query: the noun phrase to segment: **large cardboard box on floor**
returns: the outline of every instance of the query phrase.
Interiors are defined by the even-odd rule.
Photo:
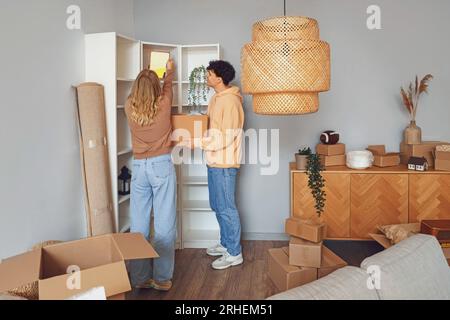
[[[314,268],[298,267],[290,265],[288,256],[285,251],[288,248],[279,248],[275,249],[269,249],[268,254],[268,268],[269,276],[280,291],[283,292],[293,288],[298,287],[311,282],[317,280],[317,269]]]
[[[199,138],[203,137],[208,129],[208,116],[206,115],[175,114],[172,114],[172,127],[173,129],[172,140],[177,142],[181,140]]]
[[[434,158],[433,153],[437,145],[449,145],[449,143],[443,142],[431,141],[427,141],[420,144],[413,145],[409,145],[402,142],[400,147],[401,155],[401,164],[407,164],[410,157],[425,157],[430,167],[434,167]]]
[[[315,223],[309,220],[305,220],[293,217],[287,219],[285,225],[285,232],[290,235],[294,237],[301,238],[305,240],[317,243],[322,242],[326,237],[327,228],[326,224],[322,223]]]
[[[321,266],[322,258],[322,252],[323,242],[315,243],[298,238],[292,236],[289,245],[289,264],[295,266],[318,268],[322,267]]]
[[[130,284],[125,263],[126,260],[156,258],[159,256],[142,234],[118,234],[106,235],[53,245],[40,249],[35,250],[4,260],[0,265],[0,292],[5,292],[37,281],[39,290],[39,300],[62,300],[96,287],[105,287],[106,297],[117,298],[122,294],[131,290]]]
[[[385,249],[387,249],[393,246],[390,240],[383,234],[369,234],[371,238],[377,242],[379,244]],[[448,264],[449,264],[450,267],[450,248],[442,248],[443,252]]]
[[[325,246],[323,246],[322,251],[322,259],[321,266],[318,270],[318,279],[319,279],[328,275],[339,269],[344,267],[348,265],[347,264],[343,259],[338,256],[332,251]]]

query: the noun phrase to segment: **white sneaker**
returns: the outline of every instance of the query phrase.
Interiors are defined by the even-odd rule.
[[[207,249],[207,254],[211,256],[221,256],[228,251],[227,250],[227,249],[220,244],[218,244],[215,246]]]
[[[243,262],[243,257],[241,253],[237,256],[231,256],[227,251],[222,257],[216,260],[212,263],[212,268],[213,268],[217,270],[221,270],[225,269],[242,264]]]

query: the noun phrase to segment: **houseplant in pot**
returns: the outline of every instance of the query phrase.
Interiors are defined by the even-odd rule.
[[[417,75],[415,81],[415,85],[411,82],[409,86],[408,90],[401,88],[401,94],[404,105],[408,111],[410,115],[410,125],[405,129],[404,134],[404,142],[407,144],[420,144],[422,141],[422,133],[421,128],[416,125],[416,115],[420,97],[424,92],[428,93],[429,82],[433,79],[433,75],[428,74],[419,83]]]
[[[309,148],[304,148],[299,150],[299,152],[295,155],[296,159],[296,166],[297,170],[302,170],[302,171],[306,170],[308,159],[308,155],[309,157],[312,153],[311,149],[308,147]]]
[[[191,107],[191,114],[201,114],[200,110],[202,103],[206,103],[207,99],[207,95],[211,89],[207,85],[207,69],[203,65],[193,69],[189,77],[189,83],[188,102]]]

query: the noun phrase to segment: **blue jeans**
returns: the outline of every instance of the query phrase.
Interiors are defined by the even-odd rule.
[[[241,237],[241,227],[239,215],[236,205],[235,200],[236,178],[239,170],[235,168],[227,168],[225,169],[208,167],[208,179],[210,206],[215,213],[220,227],[221,245],[226,248],[229,254],[233,256],[236,256],[242,253],[242,248],[240,243]]]
[[[174,268],[176,233],[176,189],[177,185],[175,169],[170,154],[160,156],[141,160],[133,160],[133,166],[131,188],[131,232],[143,234],[149,242],[150,240],[150,228],[152,207],[154,214],[154,229],[155,233],[151,243],[160,257],[153,260],[149,259],[130,261],[130,275],[132,286],[142,284],[150,279],[163,282],[172,279]]]

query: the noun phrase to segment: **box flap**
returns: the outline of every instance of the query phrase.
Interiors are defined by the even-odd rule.
[[[5,259],[0,265],[0,292],[5,292],[34,282],[39,280],[41,268],[41,249],[37,249],[11,258]]]
[[[386,154],[386,152],[385,145],[370,145],[372,146],[368,146],[367,150],[371,152],[375,155],[382,155]]]
[[[123,257],[126,260],[144,259],[151,258],[158,258],[159,256],[151,245],[145,238],[142,234],[136,233],[125,233],[121,234],[113,234],[112,236],[116,243],[119,250],[120,250]]]
[[[386,249],[391,247],[392,245],[389,239],[384,236],[385,235],[379,234],[369,234],[373,239]]]

